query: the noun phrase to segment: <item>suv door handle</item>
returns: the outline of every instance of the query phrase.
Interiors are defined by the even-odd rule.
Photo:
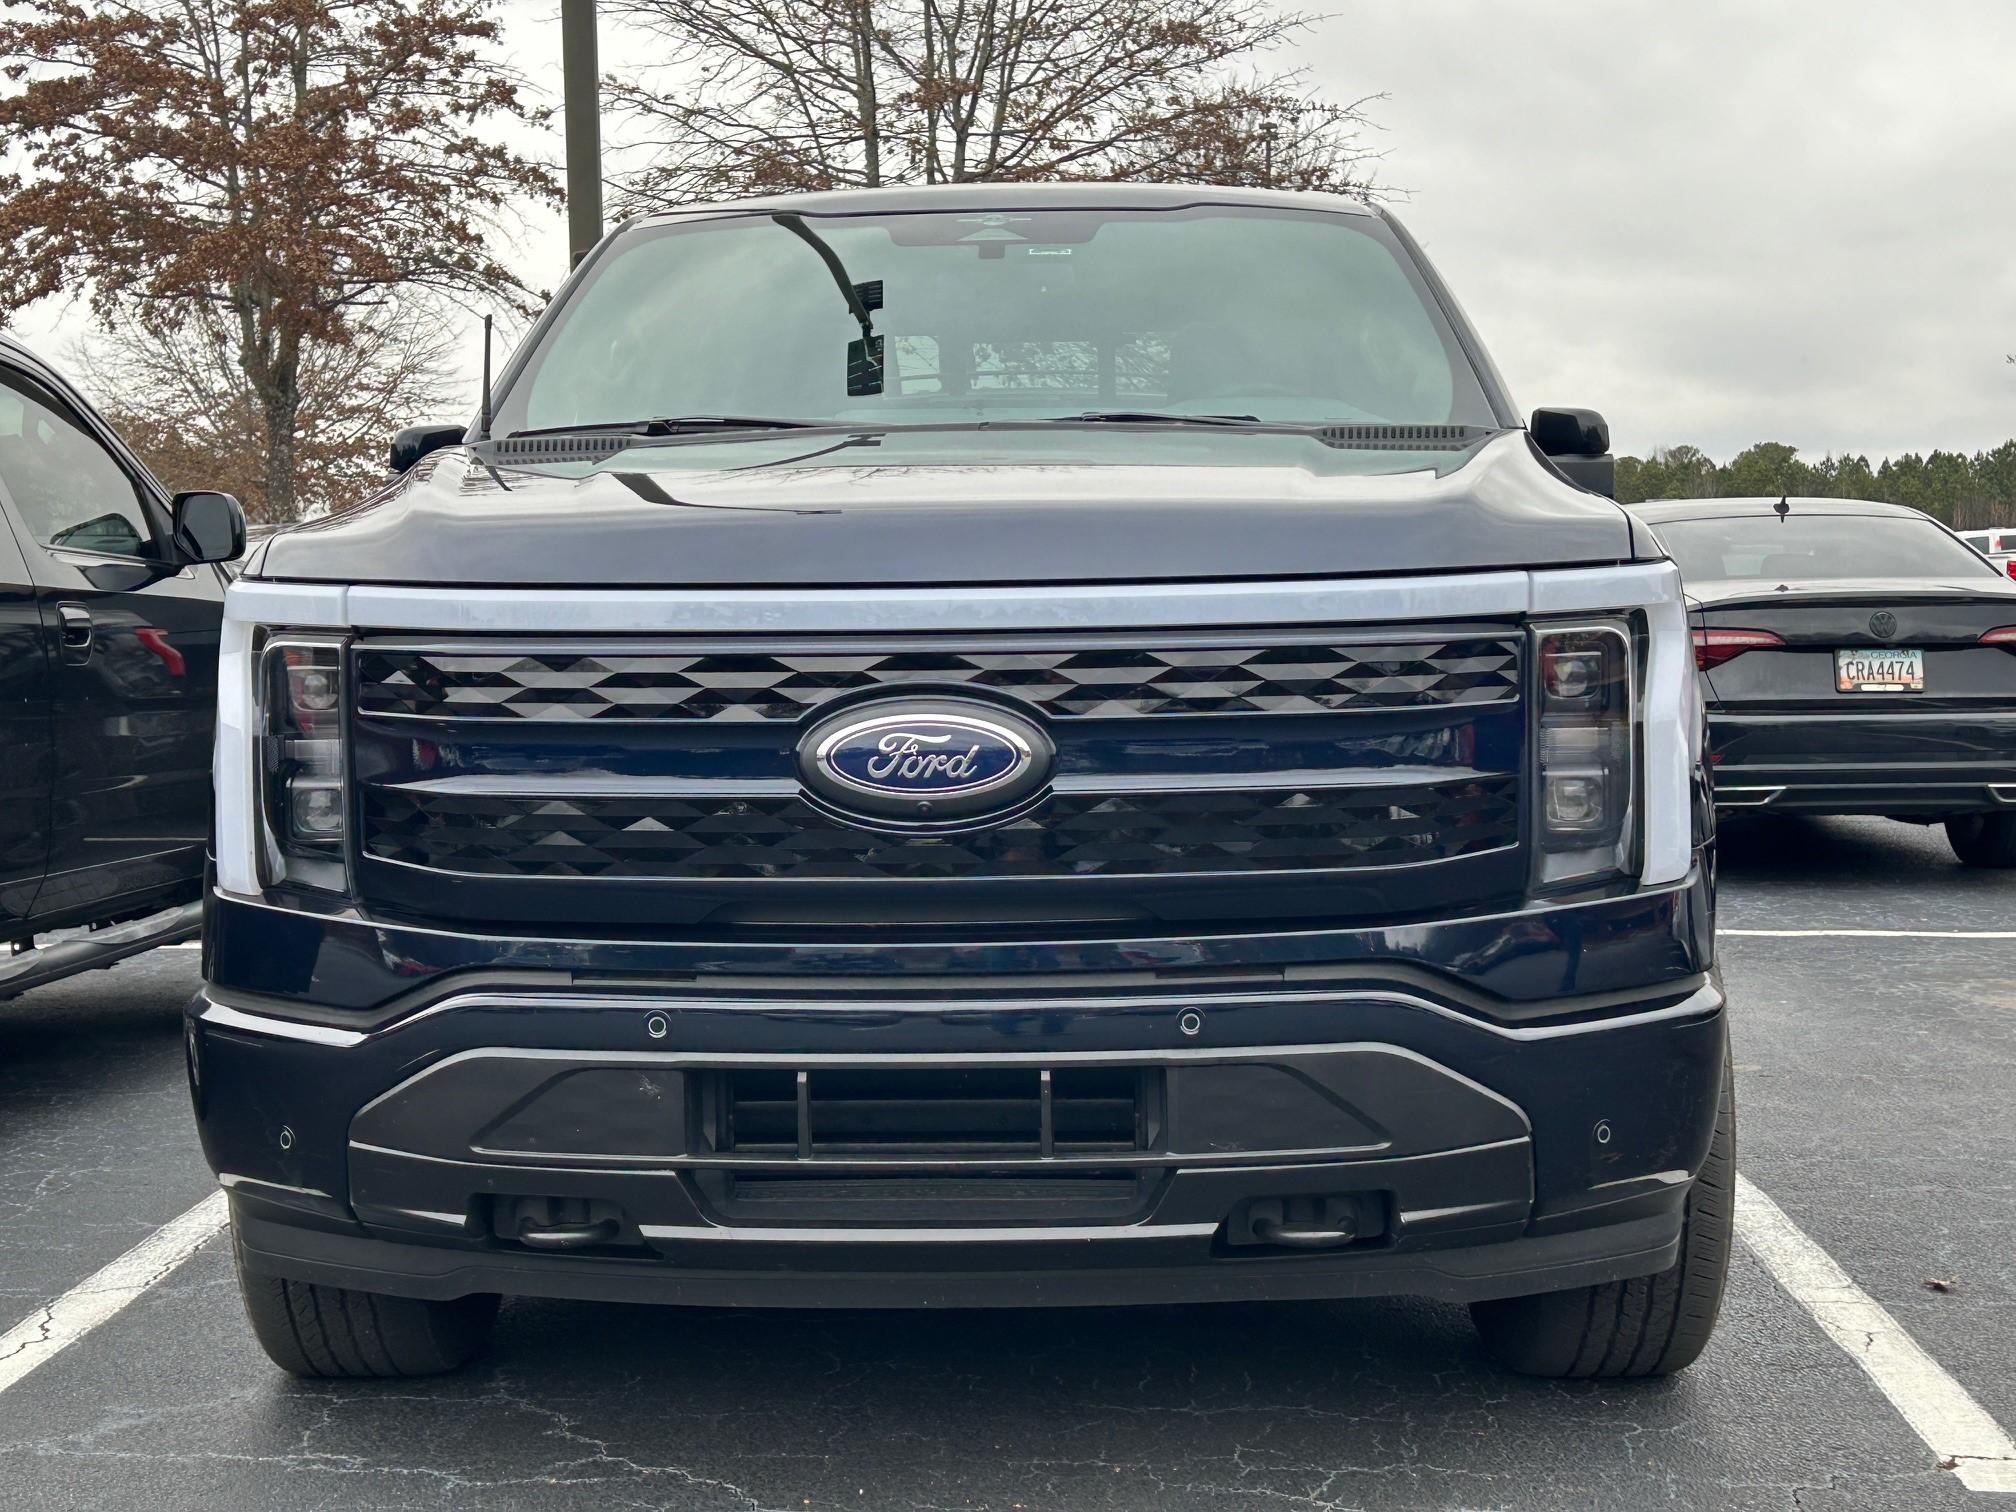
[[[60,627],[60,642],[65,663],[82,664],[90,658],[94,639],[94,628],[90,613],[83,605],[72,602],[61,602],[56,606]]]

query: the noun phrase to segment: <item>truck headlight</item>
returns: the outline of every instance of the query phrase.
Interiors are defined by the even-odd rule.
[[[262,881],[269,885],[280,882],[338,892],[347,890],[347,779],[344,734],[344,643],[341,637],[286,631],[269,633],[260,649],[254,686],[260,792]]]
[[[1634,636],[1622,620],[1535,626],[1537,678],[1536,831],[1538,842],[1537,882],[1546,888],[1628,871],[1634,862],[1636,827],[1636,688]]]

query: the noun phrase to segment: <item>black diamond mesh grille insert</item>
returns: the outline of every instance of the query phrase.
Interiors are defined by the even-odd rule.
[[[980,880],[1017,877],[1178,875],[1371,867],[1471,855],[1517,843],[1517,779],[1494,775],[1445,783],[1388,787],[1280,788],[1113,794],[1060,794],[1017,821],[967,834],[931,837],[882,835],[834,821],[795,797],[526,797],[366,787],[363,796],[365,855],[445,871],[504,877],[654,879],[771,879]]]
[[[755,653],[441,651],[362,647],[358,653],[358,707],[367,714],[539,721],[791,721],[843,694],[924,687],[988,689],[1023,700],[1054,716],[1123,717],[1236,713],[1307,714],[1349,710],[1491,704],[1514,701],[1519,693],[1519,641],[1487,638],[1392,643],[1041,650]]]

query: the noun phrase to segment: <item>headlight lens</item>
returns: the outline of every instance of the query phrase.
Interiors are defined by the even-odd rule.
[[[347,814],[343,706],[344,640],[300,632],[274,632],[266,638],[258,662],[258,761],[262,791],[262,873],[266,884],[282,882],[337,892],[347,890]]]
[[[1536,829],[1539,843],[1538,882],[1547,888],[1629,870],[1634,858],[1636,823],[1635,733],[1637,720],[1634,639],[1627,623],[1605,621],[1535,628],[1538,676]]]

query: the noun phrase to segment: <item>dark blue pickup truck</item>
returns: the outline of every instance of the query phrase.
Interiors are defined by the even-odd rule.
[[[1657,1375],[1689,1364],[1713,1330],[1731,1237],[1732,1129],[1723,997],[1712,963],[1712,811],[1679,575],[1646,529],[1606,497],[1608,430],[1588,411],[1518,412],[1456,305],[1398,223],[1345,199],[1176,187],[994,186],[811,195],[686,209],[629,222],[583,263],[495,381],[476,424],[402,432],[393,484],[355,509],[261,544],[227,598],[205,989],[188,1017],[189,1073],[206,1152],[228,1193],[250,1319],[275,1362],[302,1375],[401,1375],[455,1367],[481,1348],[501,1294],[732,1306],[969,1307],[1424,1295],[1467,1302],[1500,1359],[1540,1375]]]

